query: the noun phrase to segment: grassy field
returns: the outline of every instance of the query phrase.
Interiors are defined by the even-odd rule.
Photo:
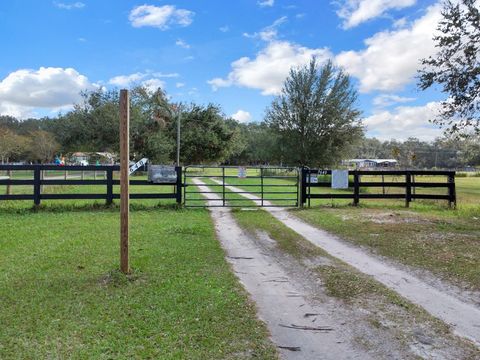
[[[0,209],[0,289],[0,359],[48,358],[106,359],[159,358],[223,359],[253,357],[265,359],[276,358],[276,350],[269,341],[266,329],[255,317],[255,311],[224,259],[224,254],[216,240],[208,212],[201,210],[177,210],[160,208],[132,211],[131,216],[131,244],[132,274],[126,277],[118,272],[118,240],[119,218],[117,209],[72,208],[52,207],[36,212],[20,207],[11,207]]]
[[[428,270],[467,289],[480,290],[480,273],[479,269],[480,249],[480,177],[460,177],[456,179],[458,200],[456,210],[449,209],[445,201],[412,201],[410,208],[406,209],[403,201],[387,200],[365,200],[357,207],[350,206],[351,200],[314,200],[310,209],[291,209],[295,214],[308,222],[338,235],[352,243],[366,247],[379,254],[418,268]],[[239,179],[233,183],[242,189],[242,181],[247,183],[248,179],[244,180]],[[228,194],[228,197],[241,198],[239,194]],[[241,204],[247,205],[252,203],[244,199]],[[255,190],[259,187],[247,187]]]

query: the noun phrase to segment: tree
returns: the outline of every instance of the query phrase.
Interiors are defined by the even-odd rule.
[[[438,51],[436,55],[422,60],[423,68],[420,72],[419,81],[419,86],[423,91],[435,84],[441,85],[443,93],[447,94],[448,98],[441,103],[441,112],[438,117],[431,121],[445,128],[447,133],[465,135],[472,131],[480,135],[480,13],[478,0],[461,0],[457,2],[446,0],[442,13],[443,17],[437,28],[440,34],[433,37]]]
[[[60,146],[57,142],[52,134],[48,132],[42,130],[38,130],[30,133],[30,146],[31,158],[39,161],[43,163],[47,163],[52,161],[56,152],[59,150]]]
[[[330,62],[321,67],[313,57],[309,64],[305,66],[291,69],[288,77],[285,81],[281,94],[274,99],[266,114],[266,122],[279,136],[285,162],[291,164],[318,166],[330,165],[340,160],[362,136],[363,130],[359,119],[360,111],[356,108],[357,92],[353,87],[349,76]]]
[[[183,163],[188,164],[216,163],[225,161],[232,153],[236,147],[237,134],[238,129],[231,126],[222,114],[220,108],[214,105],[202,106],[193,104],[187,109],[182,111],[181,120],[182,131],[181,134],[181,159]]]
[[[9,129],[5,127],[0,127],[0,158],[1,164],[8,162],[10,157],[20,154],[22,151],[25,143],[25,139],[21,136],[18,135]]]

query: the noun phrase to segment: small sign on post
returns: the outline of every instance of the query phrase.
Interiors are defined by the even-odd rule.
[[[239,167],[238,170],[238,178],[246,178],[247,176],[247,171],[245,167]]]

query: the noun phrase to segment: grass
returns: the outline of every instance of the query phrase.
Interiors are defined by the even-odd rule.
[[[222,359],[255,357],[265,359],[276,358],[276,350],[269,341],[266,327],[256,319],[254,306],[250,303],[224,259],[224,254],[215,238],[208,212],[201,210],[196,211],[163,209],[138,210],[131,213],[131,257],[132,275],[125,276],[117,271],[119,218],[117,209],[76,208],[74,212],[60,210],[31,212],[18,206],[17,211],[0,211],[0,304],[0,358],[74,358],[78,359],[105,358],[127,359],[136,358],[187,358]]]
[[[395,208],[384,207],[339,207],[335,208],[319,207],[310,210],[294,211],[296,215],[314,225],[336,234],[351,242],[371,249],[380,255],[389,257],[408,265],[432,271],[444,278],[474,290],[480,290],[480,274],[479,269],[480,249],[480,223],[479,218],[467,212],[462,213],[425,206],[419,210],[408,210]]]
[[[294,213],[313,225],[320,227],[356,244],[368,247],[380,255],[392,258],[405,264],[431,271],[465,288],[480,290],[480,273],[479,269],[480,247],[480,177],[457,178],[458,210],[449,210],[444,203],[428,201],[415,201],[407,211],[404,207],[403,202],[382,200],[363,202],[356,208],[348,206],[348,202],[339,201],[325,207],[326,201],[318,201],[316,206],[310,209],[301,210],[293,209]],[[261,220],[252,215],[248,222],[253,226],[260,227]]]
[[[366,315],[362,320],[357,317],[355,321],[365,321],[378,331],[390,333],[380,336],[378,340],[368,337],[359,336],[357,340],[361,343],[368,340],[367,349],[373,350],[378,345],[374,342],[390,338],[395,340],[408,352],[411,348],[411,344],[419,343],[413,330],[420,327],[430,336],[444,342],[445,348],[455,348],[454,352],[459,358],[476,359],[478,354],[478,349],[469,342],[457,338],[452,334],[448,325],[430,315],[423,309],[404,298],[371,277],[361,273],[347,264],[331,256],[306,240],[264,210],[251,211],[233,210],[234,217],[241,227],[260,241],[259,235],[262,231],[275,241],[278,249],[285,254],[291,255],[295,262],[303,267],[300,276],[305,277],[309,273],[321,284],[327,296],[337,299],[353,311]],[[325,301],[321,294],[315,293],[319,301]],[[308,277],[309,285],[312,278]],[[278,258],[283,258],[281,253]]]

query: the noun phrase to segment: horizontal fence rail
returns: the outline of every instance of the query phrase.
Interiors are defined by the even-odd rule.
[[[348,189],[343,193],[312,193],[312,188],[327,188],[331,187],[331,181],[325,181],[311,182],[312,176],[323,178],[332,174],[332,170],[323,170],[303,168],[301,178],[301,203],[310,205],[312,199],[352,199],[354,205],[358,205],[361,199],[404,199],[406,208],[413,200],[418,199],[443,200],[448,201],[450,207],[456,206],[455,171],[412,170],[387,170],[383,171],[357,170],[349,171],[349,176]],[[439,182],[415,181],[415,176],[421,176],[442,177],[446,178],[446,182]],[[422,188],[446,189],[446,193],[422,194],[415,191]],[[360,190],[366,188],[383,188],[383,193],[364,193]],[[362,181],[362,176],[381,176],[383,181]],[[385,188],[401,188],[405,189],[405,193],[385,193]],[[385,176],[403,177],[403,181],[384,181]]]
[[[0,201],[5,200],[32,200],[36,206],[40,205],[42,200],[67,200],[92,199],[105,200],[107,205],[111,205],[114,199],[119,199],[120,195],[113,192],[113,187],[120,185],[120,180],[114,179],[114,172],[120,171],[120,166],[116,165],[82,166],[33,165],[0,165],[0,171],[5,171],[9,174],[18,171],[33,171],[33,179],[16,179],[10,175],[6,177],[0,175],[0,186],[7,186],[7,194],[0,194]],[[169,186],[174,188],[174,191],[170,193],[130,193],[130,199],[174,199],[180,205],[182,201],[182,167],[176,167],[177,179],[176,183],[152,183],[146,180],[137,180],[131,179],[129,183],[133,186],[145,185],[154,186]],[[105,191],[101,193],[59,193],[51,194],[42,192],[43,185],[73,185],[80,186],[105,185]],[[11,194],[11,187],[19,185],[33,186],[33,190],[31,194]],[[52,171],[65,174],[56,176],[55,179],[44,178],[43,174],[48,171]],[[81,172],[80,179],[68,179],[68,172]],[[84,179],[83,174],[87,172],[94,173],[94,179]],[[104,179],[96,179],[98,173],[104,173]]]

